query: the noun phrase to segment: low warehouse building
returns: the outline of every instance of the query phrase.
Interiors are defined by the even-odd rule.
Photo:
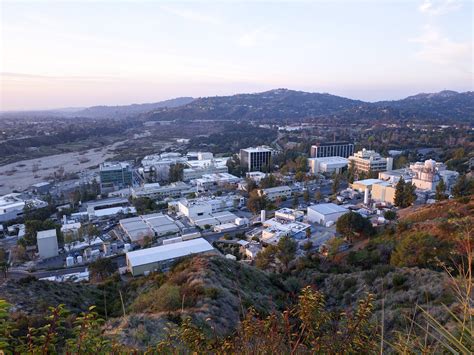
[[[181,258],[190,255],[215,251],[211,244],[202,238],[198,238],[181,242],[145,249],[129,252],[126,255],[127,268],[134,277],[155,271],[166,270],[172,263]]]
[[[328,225],[329,222],[335,223],[339,217],[348,212],[347,209],[337,205],[333,203],[323,203],[325,204],[320,204],[309,206],[307,209],[307,219],[312,223],[318,223],[322,225]]]

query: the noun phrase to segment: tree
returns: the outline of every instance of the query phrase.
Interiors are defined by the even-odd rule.
[[[394,160],[394,167],[395,169],[399,169],[403,168],[408,165],[408,160],[406,156],[404,155],[398,155]]]
[[[268,174],[265,178],[261,179],[260,184],[259,183],[261,189],[275,187],[279,185],[279,182],[273,174]]]
[[[306,173],[302,171],[297,171],[295,175],[295,180],[299,182],[301,182],[305,179],[306,175]]]
[[[336,225],[336,231],[351,241],[355,237],[365,236],[369,236],[373,235],[375,231],[370,221],[359,214],[351,211],[343,215],[337,220]]]
[[[400,267],[422,267],[439,268],[439,261],[447,261],[449,258],[449,253],[450,249],[449,244],[430,234],[425,232],[414,232],[402,238],[396,247],[391,257],[390,262],[392,265]]]
[[[442,177],[436,187],[436,193],[435,197],[437,201],[445,200],[447,198],[446,191],[446,185]]]
[[[415,192],[416,188],[411,182],[407,182],[401,177],[396,186],[394,201],[395,206],[402,208],[408,207],[415,202],[417,197]]]
[[[388,220],[395,220],[397,216],[396,212],[394,211],[388,210],[384,212],[384,218]]]
[[[91,263],[90,263],[88,267],[91,279],[98,280],[96,281],[101,281],[113,274],[117,270],[116,264],[112,262],[111,258],[101,258]]]
[[[285,237],[280,238],[277,245],[278,251],[276,255],[279,261],[284,265],[286,271],[287,269],[288,271],[288,266],[289,264],[295,257],[296,252],[297,248],[297,244],[294,240],[287,236],[283,236]]]
[[[303,194],[303,198],[305,202],[305,203],[309,203],[310,199],[309,191],[307,190],[305,190]]]
[[[405,206],[407,207],[413,205],[413,204],[416,200],[417,196],[415,190],[416,192],[416,187],[411,182],[407,182],[405,185],[404,190],[405,201],[407,205]]]
[[[184,165],[180,163],[176,163],[178,164],[173,164],[170,166],[169,173],[169,181],[172,182],[182,181],[183,177]]]
[[[474,194],[474,179],[468,178],[467,177],[467,176],[463,174],[464,175],[460,175],[452,189],[452,193],[454,197],[459,198],[464,196],[468,196]]]
[[[340,186],[340,174],[335,174],[333,179],[332,188],[332,194],[337,194],[338,191]]]
[[[299,201],[299,197],[298,193],[295,193],[293,197],[292,205],[293,209],[296,209],[298,207]]]
[[[273,245],[269,245],[260,252],[257,255],[255,260],[256,264],[257,267],[261,269],[267,269],[271,264],[275,262],[275,257],[278,251],[278,250],[277,246]]]
[[[261,195],[259,195],[257,190],[253,190],[252,192],[251,190],[249,197],[247,201],[247,208],[255,214],[266,208],[268,202],[265,196]]]
[[[296,160],[296,171],[299,172],[306,173],[308,169],[308,162],[307,158],[303,156],[299,156]]]
[[[355,179],[356,173],[355,165],[355,161],[354,160],[350,160],[349,167],[347,173],[347,179],[349,183],[353,183]]]
[[[404,194],[405,182],[403,177],[400,177],[399,181],[398,181],[395,189],[394,204],[395,206],[403,208],[406,207],[405,198]]]
[[[322,195],[320,190],[319,190],[315,192],[315,196],[314,197],[317,202],[318,202],[322,199]]]
[[[344,240],[342,238],[334,237],[335,238],[331,238],[328,242],[327,240],[326,245],[328,249],[328,256],[333,257],[338,253],[340,247],[344,244]]]
[[[250,193],[252,191],[256,189],[257,189],[257,185],[255,181],[253,179],[247,178],[246,179],[247,191]]]

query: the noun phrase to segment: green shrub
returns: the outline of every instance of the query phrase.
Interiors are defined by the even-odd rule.
[[[393,286],[397,289],[402,288],[405,284],[405,283],[408,279],[407,277],[401,274],[394,274],[392,278],[392,282]]]
[[[137,312],[148,311],[153,312],[157,312],[174,311],[180,308],[182,300],[181,298],[180,287],[175,285],[165,284],[158,289],[154,289],[148,292],[140,294],[136,299],[131,306],[131,309]]]
[[[221,292],[220,289],[219,289],[215,287],[209,287],[211,288],[206,288],[204,291],[206,297],[213,299],[211,300],[215,300],[220,296]]]
[[[350,278],[346,278],[343,282],[344,289],[346,289],[346,290],[356,285],[358,280],[352,277],[348,277]]]

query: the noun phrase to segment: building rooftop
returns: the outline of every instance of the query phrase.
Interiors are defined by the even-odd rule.
[[[132,267],[142,265],[153,263],[181,257],[188,255],[210,251],[215,250],[203,237],[190,240],[146,249],[129,252],[126,255],[129,263]]]
[[[269,193],[285,191],[291,190],[292,189],[288,186],[284,185],[285,186],[280,186],[269,188],[263,189],[261,190],[265,193]]]
[[[189,168],[196,169],[204,169],[208,167],[214,166],[215,167],[226,167],[227,162],[229,158],[212,158],[214,159],[195,160],[191,160],[186,162],[186,164]]]
[[[56,229],[52,229],[48,230],[42,231],[37,232],[37,240],[53,238],[57,238],[57,236]]]
[[[354,181],[354,184],[358,184],[366,186],[370,186],[374,184],[379,184],[384,182],[383,180],[377,179],[364,179],[366,180],[362,180]]]
[[[87,207],[95,209],[95,208],[105,206],[111,206],[121,204],[129,204],[129,203],[128,199],[124,198],[117,197],[115,198],[108,198],[100,200],[95,201],[87,202]]]
[[[312,209],[312,210],[324,215],[327,215],[335,213],[347,212],[348,210],[345,208],[340,206],[333,203],[323,203],[325,204],[320,204],[308,206],[308,209]]]
[[[259,146],[257,147],[251,147],[243,149],[241,150],[243,151],[251,153],[254,152],[272,152],[272,151],[269,147],[263,146]]]
[[[328,157],[322,157],[312,158],[308,158],[308,160],[314,160],[323,163],[348,163],[349,160],[346,158],[341,157],[337,156],[332,156]]]
[[[103,162],[100,166],[100,171],[117,170],[127,169],[130,168],[130,164],[126,162]]]

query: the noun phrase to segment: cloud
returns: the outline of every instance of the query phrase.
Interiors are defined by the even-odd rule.
[[[221,24],[222,22],[220,18],[216,16],[188,9],[180,8],[172,6],[161,6],[161,8],[169,13],[182,18],[188,20],[205,23],[215,25]]]
[[[443,35],[440,31],[431,25],[428,25],[423,28],[422,34],[418,37],[411,40],[413,42],[420,44],[420,48],[417,54],[418,58],[440,65],[454,65],[459,66],[460,69],[472,72],[472,43],[468,42],[456,42]]]
[[[258,28],[254,30],[243,34],[238,38],[238,44],[243,47],[255,47],[259,45],[263,42],[267,42],[272,41],[276,39],[275,35],[264,28]]]
[[[461,2],[457,0],[423,0],[422,4],[418,8],[421,13],[426,14],[431,16],[435,16],[442,15],[455,10],[459,9],[461,6]]]

